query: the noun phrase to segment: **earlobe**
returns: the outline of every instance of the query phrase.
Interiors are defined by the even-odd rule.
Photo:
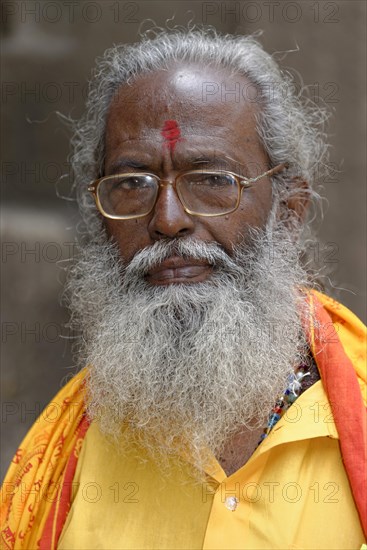
[[[280,202],[279,215],[279,219],[286,221],[287,220],[297,221],[300,224],[304,223],[307,215],[310,202],[310,187],[307,181],[305,181],[298,177],[294,177],[288,185],[285,196]]]
[[[305,221],[310,203],[310,188],[308,182],[300,180],[296,177],[297,181],[294,186],[293,193],[292,190],[288,202],[288,208],[293,211],[301,223]]]

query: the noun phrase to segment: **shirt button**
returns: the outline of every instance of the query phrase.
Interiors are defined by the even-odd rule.
[[[232,496],[233,497],[227,497],[225,501],[225,505],[227,509],[233,512],[234,511],[235,511],[238,505],[239,501],[237,498]]]

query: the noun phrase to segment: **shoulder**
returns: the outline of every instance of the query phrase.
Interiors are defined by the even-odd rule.
[[[19,447],[11,463],[2,487],[1,512],[2,521],[7,527],[8,535],[22,533],[22,540],[26,547],[33,542],[33,538],[38,536],[38,529],[41,529],[55,499],[70,458],[76,450],[79,440],[83,438],[89,425],[85,412],[85,381],[89,370],[85,369],[70,380],[67,385],[63,387],[44,410],[31,428]],[[33,523],[37,527],[36,531],[32,528]],[[17,538],[13,542],[17,543]]]
[[[337,361],[345,366],[348,362],[352,366],[356,374],[365,405],[367,402],[366,390],[367,386],[366,365],[367,339],[367,329],[363,322],[346,307],[332,298],[313,289],[310,294],[311,318],[310,340],[315,354],[316,360],[326,356],[329,362]],[[338,368],[335,373],[339,372]]]
[[[28,461],[31,456],[35,455],[45,455],[50,446],[54,446],[61,436],[66,437],[75,430],[85,412],[85,381],[88,371],[85,369],[74,376],[56,395],[45,408],[30,429],[20,445],[9,469],[6,479],[8,478],[15,466],[17,470]]]

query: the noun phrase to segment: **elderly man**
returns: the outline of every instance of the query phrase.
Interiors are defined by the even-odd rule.
[[[83,368],[55,398],[26,437],[14,459],[3,487],[1,536],[5,548],[85,549],[100,548],[210,548],[360,548],[365,540],[366,518],[364,391],[364,327],[347,309],[314,289],[302,257],[307,206],[316,195],[311,185],[326,153],[318,110],[302,104],[273,60],[253,38],[218,36],[214,32],[160,33],[155,39],[110,49],[99,62],[90,89],[87,114],[77,126],[73,141],[76,184],[87,238],[71,271],[68,287],[74,326],[82,330],[78,359]]]

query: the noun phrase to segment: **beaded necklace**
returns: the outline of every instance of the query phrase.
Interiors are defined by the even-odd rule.
[[[259,440],[258,445],[267,437],[273,428],[292,404],[295,402],[304,389],[302,383],[305,377],[310,376],[309,367],[308,365],[302,364],[296,369],[294,373],[290,374],[288,378],[288,385],[282,396],[279,397],[276,402],[269,415],[267,424]]]

